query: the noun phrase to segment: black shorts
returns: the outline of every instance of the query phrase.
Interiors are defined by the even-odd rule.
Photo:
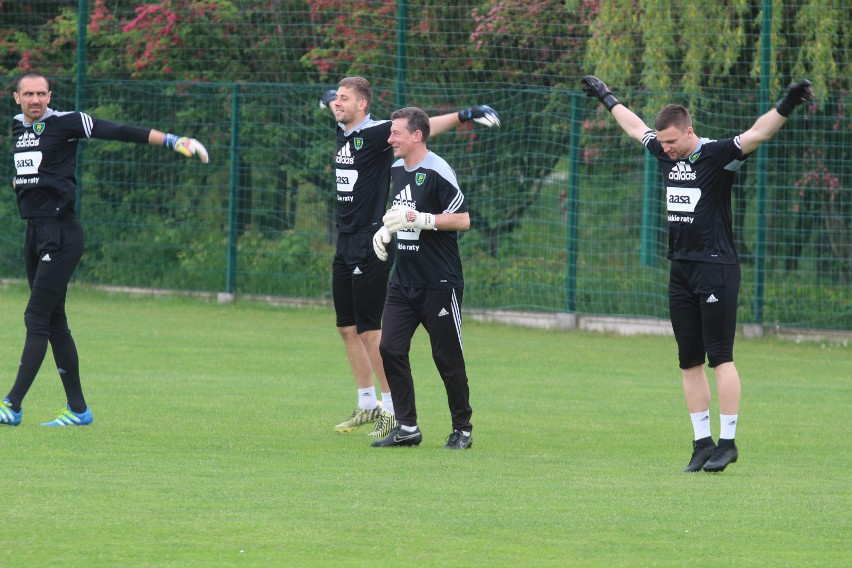
[[[31,218],[27,222],[25,241],[25,268],[30,288],[36,287],[57,292],[65,291],[82,257],[84,246],[84,236],[81,223],[78,217],[56,218]]]
[[[704,364],[706,353],[710,368],[733,360],[733,346],[735,337],[738,296],[741,276],[739,265],[681,261],[672,261],[668,291],[671,322],[677,343],[680,369],[686,369]]]
[[[332,287],[337,326],[341,327],[356,326],[358,333],[381,329],[382,316],[390,271],[395,257],[395,247],[387,246],[388,256],[387,261],[380,261],[373,250],[372,239],[374,233],[339,234],[336,253],[333,260]]]

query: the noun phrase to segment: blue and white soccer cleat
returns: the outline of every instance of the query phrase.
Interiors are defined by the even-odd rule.
[[[88,406],[83,413],[76,413],[68,407],[65,410],[61,411],[58,417],[53,421],[42,423],[42,426],[52,427],[73,426],[83,426],[91,424],[93,421],[93,416]]]
[[[5,398],[0,403],[0,425],[16,426],[20,424],[23,410],[16,412],[12,409],[9,399]]]

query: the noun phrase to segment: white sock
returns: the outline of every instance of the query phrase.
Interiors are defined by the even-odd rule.
[[[721,426],[720,439],[724,439],[733,440],[735,437],[738,418],[738,414],[730,415],[720,414]]]
[[[418,429],[417,425],[412,426],[400,425],[401,429],[407,432],[414,432]]]
[[[394,408],[391,393],[389,392],[383,392],[381,393],[383,412],[389,413],[390,415],[394,415]]]
[[[362,409],[375,409],[378,403],[374,387],[369,387],[367,388],[358,388],[358,406]]]
[[[709,437],[711,436],[710,427],[710,422],[709,409],[707,410],[698,412],[690,413],[690,415],[694,431],[694,440],[698,440]]]

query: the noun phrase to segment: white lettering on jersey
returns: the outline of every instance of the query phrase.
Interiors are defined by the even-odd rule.
[[[17,148],[38,147],[40,143],[40,139],[36,137],[34,133],[30,132],[24,132],[18,139],[15,146]]]
[[[42,158],[42,152],[38,151],[32,151],[30,152],[26,152],[14,154],[15,164],[18,176],[37,174]]]
[[[352,155],[350,145],[347,141],[346,145],[341,148],[337,154],[336,159],[336,163],[342,165],[354,165],[354,158]]]
[[[355,184],[358,178],[358,170],[348,170],[336,169],[336,176],[337,192],[353,192]]]
[[[702,194],[700,188],[691,188],[667,187],[667,210],[670,211],[694,213],[698,202]]]
[[[407,184],[397,195],[393,196],[392,205],[400,205],[409,207],[413,209],[417,209],[416,202],[412,198],[410,184]]]
[[[669,173],[667,178],[673,181],[694,181],[696,178],[696,174],[688,163],[680,161],[678,161]]]

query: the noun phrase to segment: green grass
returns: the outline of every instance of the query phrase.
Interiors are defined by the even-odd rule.
[[[9,565],[130,566],[681,566],[688,565],[763,566],[846,566],[850,528],[850,350],[848,346],[755,340],[737,342],[737,362],[745,385],[738,438],[741,460],[722,474],[682,474],[690,452],[691,427],[681,392],[674,340],[655,337],[627,338],[466,323],[464,340],[471,384],[475,445],[469,452],[449,452],[440,448],[450,428],[446,399],[422,330],[415,337],[412,360],[424,443],[416,449],[370,449],[366,428],[349,435],[336,435],[331,427],[350,413],[356,395],[330,309],[286,309],[247,303],[223,305],[193,299],[126,297],[73,286],[67,309],[80,352],[86,392],[96,420],[89,428],[44,429],[38,423],[53,418],[65,401],[50,355],[25,402],[22,426],[0,428],[4,503],[0,539]],[[11,386],[23,340],[24,289],[14,286],[0,291],[0,351],[5,389]],[[718,414],[713,409],[713,432],[718,434]]]

